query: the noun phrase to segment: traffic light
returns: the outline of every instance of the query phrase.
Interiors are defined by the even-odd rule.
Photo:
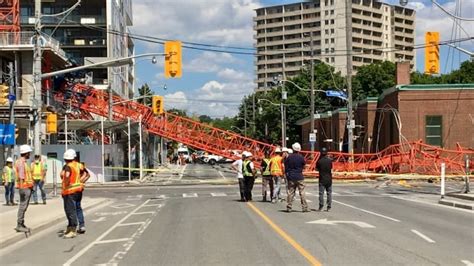
[[[0,105],[5,105],[9,104],[9,98],[8,100],[9,92],[10,90],[8,85],[2,84],[0,84]]]
[[[425,73],[428,74],[438,74],[440,73],[439,50],[439,32],[426,32],[425,35]]]
[[[165,43],[165,59],[164,74],[166,78],[180,78],[182,75],[182,54],[181,52],[182,50],[180,41],[168,41],[166,42]]]
[[[155,115],[161,115],[164,111],[164,107],[163,96],[152,96],[152,110]]]
[[[53,113],[49,113],[48,115],[47,113],[46,124],[46,132],[50,134],[53,133],[57,133],[57,114]]]

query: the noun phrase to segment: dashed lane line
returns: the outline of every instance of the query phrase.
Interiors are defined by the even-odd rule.
[[[140,209],[140,208],[149,203],[150,199],[148,200],[147,200],[121,219],[102,234],[95,240],[81,250],[62,265],[68,266],[72,264],[89,250],[96,244],[101,241],[111,232],[127,219],[129,218]]]
[[[312,265],[317,266],[321,266],[322,264],[296,241],[282,229],[276,224],[267,216],[254,205],[248,201],[247,206],[248,206],[258,215],[277,233],[286,241],[297,251]]]
[[[225,197],[228,195],[226,193],[218,192],[216,193],[211,193],[211,196],[214,197]]]
[[[96,242],[96,244],[105,244],[112,243],[123,242],[128,241],[131,239],[129,238],[121,238],[119,239],[114,239],[104,240]]]
[[[467,260],[461,260],[461,262],[465,264],[467,266],[474,266],[474,263]]]
[[[182,194],[183,198],[194,198],[198,197],[197,193],[184,193]]]
[[[429,243],[436,243],[435,241],[425,235],[420,232],[416,230],[413,229],[410,231],[414,233]]]
[[[126,226],[140,225],[144,225],[146,223],[144,222],[135,222],[131,223],[123,223],[117,226],[123,227]]]
[[[152,215],[156,213],[157,212],[151,211],[148,211],[144,212],[137,212],[132,214],[135,215],[140,215],[151,214]]]
[[[367,210],[345,203],[335,200],[332,201],[342,205],[364,212],[370,214],[386,219],[396,222],[400,222],[400,220],[387,216],[377,213]]]

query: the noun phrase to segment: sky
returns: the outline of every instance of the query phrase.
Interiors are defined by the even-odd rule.
[[[136,88],[148,82],[154,93],[165,97],[165,109],[176,108],[187,110],[187,114],[208,115],[214,118],[222,118],[236,115],[243,96],[253,93],[254,87],[254,56],[183,49],[183,76],[179,79],[165,79],[163,72],[164,59],[160,59],[155,65],[149,60],[138,60],[136,67]],[[167,39],[175,39],[190,42],[247,48],[253,48],[254,40],[253,19],[256,8],[267,6],[299,2],[286,0],[133,0],[133,22],[132,33]],[[423,44],[425,31],[439,31],[441,40],[459,39],[461,37],[474,36],[474,22],[464,21],[459,22],[466,32],[453,32],[453,20],[428,0],[409,0],[408,6],[416,10],[416,37],[415,44]],[[448,47],[441,47],[441,71],[445,73],[458,68],[460,63],[468,59],[468,56]],[[474,0],[438,0],[446,9],[454,13],[457,1],[461,17],[474,18]],[[136,54],[151,52],[163,53],[163,45],[135,40]],[[423,49],[418,49],[416,59],[416,69],[423,72],[424,60]],[[474,40],[459,44],[466,49],[474,51]],[[398,4],[399,0],[386,0],[385,3]],[[241,50],[246,53],[251,50]]]

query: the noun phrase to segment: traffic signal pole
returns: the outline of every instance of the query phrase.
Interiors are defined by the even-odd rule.
[[[41,155],[41,116],[42,100],[41,95],[42,91],[41,84],[42,80],[41,75],[42,52],[41,51],[41,0],[35,0],[35,39],[34,43],[33,74],[34,85],[33,110],[33,125],[34,129],[33,140],[33,147],[35,155]]]
[[[11,95],[15,95],[15,80],[16,68],[15,70],[12,62],[10,62],[9,65],[9,94]],[[14,106],[15,100],[9,100],[9,124],[11,125],[15,123],[14,118]],[[13,158],[13,155],[14,145],[11,145],[9,148],[8,154]],[[14,135],[17,132],[13,132]]]
[[[351,156],[350,157],[351,162],[353,160],[352,156],[354,152],[353,147],[353,128],[355,123],[353,121],[353,116],[352,109],[353,111],[352,90],[352,0],[346,0],[346,35],[347,57],[347,72],[346,77],[347,81],[348,101],[348,119],[347,123],[348,135],[348,152]]]

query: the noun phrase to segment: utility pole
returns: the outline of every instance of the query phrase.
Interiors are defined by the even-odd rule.
[[[253,133],[254,138],[256,134],[256,114],[255,97],[255,93],[254,91],[252,99],[253,101],[253,129],[252,131]]]
[[[34,48],[33,69],[34,91],[34,96],[33,103],[34,109],[33,119],[34,126],[33,147],[35,155],[41,155],[41,118],[42,100],[41,95],[42,91],[41,84],[41,70],[42,61],[41,42],[41,0],[35,0],[35,39]]]
[[[16,73],[16,69],[14,69],[14,67],[13,62],[9,62],[9,94],[11,95],[15,95],[15,91],[16,85],[15,81],[16,81],[15,77]],[[10,102],[9,111],[10,116],[9,119],[9,124],[11,125],[15,123],[14,120],[14,107],[15,101],[10,99],[9,104]],[[11,145],[8,153],[13,159],[13,155],[14,145]],[[15,131],[14,134],[16,133]]]
[[[244,136],[247,137],[247,107],[246,100],[244,97]]]
[[[314,104],[315,99],[314,84],[314,54],[313,37],[313,33],[311,30],[310,35],[310,45],[311,53],[310,51],[311,57],[311,62],[310,64],[311,68],[310,73],[311,77],[310,106],[310,134],[314,134],[314,115],[315,111]],[[310,141],[311,147],[311,152],[314,152],[315,147],[315,143],[316,142]]]
[[[284,85],[283,81],[281,85],[282,87],[282,92],[281,90],[282,95],[281,102],[281,114],[282,126],[281,124],[282,130],[282,147],[287,147],[286,138],[286,113],[285,106],[283,101],[285,100],[286,96],[283,91],[284,89]],[[282,80],[286,80],[285,67],[285,55],[283,52],[282,59]]]
[[[347,57],[347,73],[346,77],[347,81],[348,103],[348,120],[347,124],[348,134],[348,151],[351,156],[354,152],[353,147],[353,129],[355,125],[352,112],[353,107],[352,94],[352,0],[346,0],[346,35]],[[352,155],[350,159],[352,162]]]

